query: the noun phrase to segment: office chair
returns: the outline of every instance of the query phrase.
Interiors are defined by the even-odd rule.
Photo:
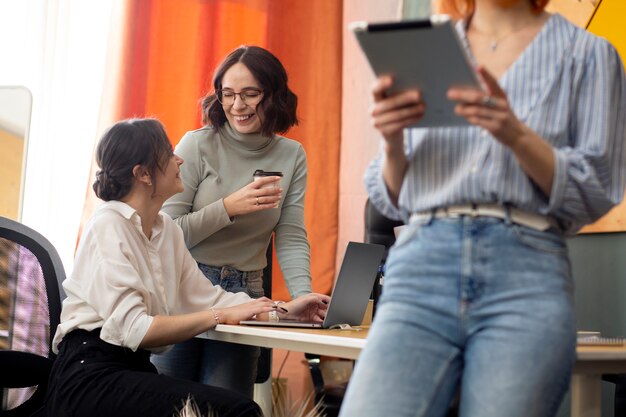
[[[385,264],[390,247],[394,244],[396,239],[394,229],[405,224],[402,221],[394,220],[388,218],[381,214],[371,203],[368,198],[365,207],[365,231],[364,242],[369,243],[381,244],[386,248],[381,265]],[[376,279],[372,288],[373,310],[373,315],[375,315],[376,307],[378,300],[382,291],[382,285],[379,279]]]
[[[402,221],[389,219],[380,213],[371,203],[368,198],[365,205],[364,216],[365,229],[364,238],[365,243],[372,243],[384,245],[386,249],[383,259],[384,263],[386,260],[389,248],[395,243],[395,237],[394,228],[404,224]]]
[[[48,376],[55,356],[51,349],[53,337],[60,320],[62,290],[59,285],[65,278],[65,273],[60,259],[56,250],[48,240],[30,228],[7,218],[0,217],[0,370],[0,388],[3,394],[0,414],[9,417],[17,417],[42,415]]]

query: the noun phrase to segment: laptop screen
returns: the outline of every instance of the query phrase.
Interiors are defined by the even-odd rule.
[[[377,275],[379,265],[382,261],[385,250],[383,245],[353,242],[349,242],[347,246],[341,267],[335,283],[327,313],[323,325],[319,323],[309,323],[294,321],[267,322],[252,320],[241,321],[241,324],[283,327],[321,327],[328,328],[342,324],[347,324],[351,326],[356,326],[360,325],[366,310],[372,288]]]

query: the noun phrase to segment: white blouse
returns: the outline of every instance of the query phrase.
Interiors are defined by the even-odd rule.
[[[199,269],[186,247],[181,229],[167,215],[159,214],[150,239],[146,237],[141,228],[141,218],[133,208],[123,202],[111,201],[100,205],[84,230],[77,252],[73,274],[62,283],[67,296],[63,303],[61,321],[54,338],[53,351],[58,353],[58,345],[66,334],[76,329],[93,330],[101,327],[100,338],[108,343],[136,350],[147,332],[155,315],[174,315],[201,311],[213,307],[226,307],[241,304],[251,299],[247,294],[226,292],[221,287],[212,285]],[[149,349],[154,352],[163,352],[169,346]]]

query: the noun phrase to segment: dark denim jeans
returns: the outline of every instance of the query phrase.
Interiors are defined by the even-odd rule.
[[[168,352],[158,355],[152,355],[151,360],[160,373],[167,375],[191,380],[209,385],[230,389],[252,398],[257,372],[257,365],[261,348],[198,338],[193,339],[177,344]],[[262,271],[243,272],[231,267],[215,267],[198,263],[199,267],[208,279],[215,285],[219,285],[224,289],[231,292],[239,292],[244,291],[254,298],[263,297]]]
[[[220,267],[216,267],[198,263],[199,268],[208,279],[215,285],[219,285],[225,290],[231,292],[247,292],[250,297],[255,298],[259,298],[264,295],[263,288],[263,270],[243,272],[228,266]]]

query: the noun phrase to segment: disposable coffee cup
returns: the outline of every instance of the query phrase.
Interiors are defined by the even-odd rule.
[[[253,177],[255,182],[256,181],[261,178],[266,177],[274,176],[283,177],[283,173],[279,171],[266,171],[258,169],[254,172]],[[262,187],[260,188],[279,188],[280,186],[281,181],[277,179],[277,181],[266,184]]]

